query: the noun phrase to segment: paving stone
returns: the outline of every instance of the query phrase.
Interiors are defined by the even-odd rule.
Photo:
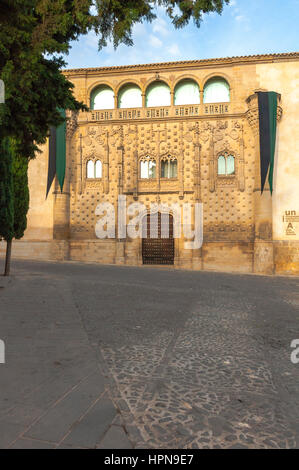
[[[97,447],[99,449],[132,449],[133,447],[129,440],[127,435],[122,427],[118,426],[112,425],[109,429],[100,443]]]
[[[0,366],[0,447],[5,448],[14,443],[50,441],[57,444],[64,438],[59,448],[82,448],[100,446],[109,438],[107,445],[124,436],[115,422],[123,424],[129,441],[138,447],[159,448],[288,448],[299,447],[299,367],[290,363],[290,342],[298,336],[299,327],[298,308],[298,278],[234,275],[225,274],[63,263],[13,261],[13,276],[1,291],[0,313],[1,337],[6,343],[7,363]],[[106,390],[122,420],[114,422],[108,412],[95,412],[101,401],[96,401]]]
[[[24,429],[24,426],[19,424],[12,423],[8,421],[3,419],[0,423],[0,449],[4,449],[8,448],[11,443],[16,440],[21,433]]]
[[[40,441],[35,440],[25,439],[21,438],[23,439],[19,439],[9,448],[14,449],[54,449],[55,445]]]
[[[26,432],[25,436],[47,441],[59,442],[69,430],[74,423],[80,418],[104,391],[104,384],[103,379],[96,369],[93,374],[89,377],[54,406],[30,429]]]
[[[116,410],[111,400],[106,397],[103,397],[93,406],[80,422],[75,423],[70,433],[63,442],[66,445],[74,445],[92,448],[96,446],[115,418]]]

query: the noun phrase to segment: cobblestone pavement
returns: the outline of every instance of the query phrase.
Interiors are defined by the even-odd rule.
[[[86,265],[75,263],[47,263],[14,261],[11,279],[0,278],[0,338],[6,342],[6,364],[0,364],[0,447],[29,448],[299,448],[299,364],[291,364],[291,341],[299,336],[299,278],[251,276],[163,269]]]

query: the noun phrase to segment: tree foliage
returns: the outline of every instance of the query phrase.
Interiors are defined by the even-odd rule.
[[[17,146],[15,142],[8,138],[2,138],[0,145],[0,237],[8,241],[14,238],[19,239],[23,237],[27,224],[27,215],[29,204],[28,169],[29,160],[16,152]]]
[[[28,166],[29,160],[23,156],[17,153],[13,153],[13,163],[12,165],[13,181],[14,214],[13,230],[14,238],[18,239],[22,238],[27,227],[27,214],[29,207],[29,199],[28,176]]]
[[[7,137],[0,140],[0,239],[2,238],[7,241],[12,240],[14,233],[14,206],[13,183],[12,154],[9,140]]]
[[[121,43],[132,45],[132,28],[136,23],[153,20],[156,16],[156,6],[164,7],[176,28],[184,27],[192,17],[196,25],[200,25],[203,13],[216,12],[221,13],[224,4],[230,0],[1,0],[0,19],[0,77],[4,80],[6,88],[6,105],[0,109],[0,135],[10,135],[20,143],[19,153],[28,158],[33,157],[39,145],[45,142],[50,126],[61,124],[61,118],[57,108],[79,110],[87,109],[75,99],[72,92],[73,86],[60,71],[65,65],[61,55],[68,53],[72,41],[93,30],[99,35],[99,48],[106,45],[108,40],[112,40],[116,48]]]
[[[199,27],[203,18],[203,14],[214,12],[221,14],[223,9],[224,4],[228,4],[230,0],[94,0],[97,8],[96,25],[96,30],[99,35],[99,47],[107,46],[107,40],[112,40],[116,48],[121,43],[128,45],[133,45],[132,34],[132,28],[137,23],[145,21],[153,21],[156,17],[156,6],[164,7],[164,8],[176,28],[181,28],[187,25],[192,18],[196,26]]]
[[[2,237],[7,243],[5,266],[4,275],[9,275],[10,271],[11,249],[13,238],[19,239],[23,237],[27,224],[27,214],[29,206],[28,169],[29,160],[16,152],[18,147],[15,141],[7,137],[3,137],[0,142],[0,241]]]

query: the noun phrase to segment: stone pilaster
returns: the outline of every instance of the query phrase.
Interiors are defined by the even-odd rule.
[[[109,134],[107,130],[105,138],[104,154],[103,175],[103,183],[105,195],[109,193],[109,146]]]
[[[179,174],[179,199],[183,199],[184,197],[184,147],[184,124],[182,121],[180,124],[180,149],[181,157],[179,161],[178,160],[179,168],[178,167]]]
[[[215,173],[214,154],[214,146],[213,133],[212,136],[210,140],[209,149],[209,188],[210,192],[214,192],[215,190]]]
[[[57,179],[55,180],[54,202],[53,219],[53,238],[56,240],[68,240],[70,235],[70,189],[71,167],[71,140],[76,129],[77,125],[77,113],[68,110],[66,114],[67,119],[66,130],[66,166],[64,186],[62,193],[60,190]],[[68,257],[66,253],[64,257]]]
[[[239,140],[240,149],[239,162],[239,172],[238,170],[239,178],[239,190],[242,192],[244,192],[245,188],[245,184],[244,165],[244,148],[243,129],[243,125],[242,127],[242,134],[240,139]]]
[[[194,143],[194,153],[195,157],[194,162],[194,186],[195,202],[201,202],[201,179],[200,162],[200,158],[201,146],[199,142]]]
[[[262,194],[261,191],[260,161],[259,125],[258,96],[255,92],[247,100],[248,107],[247,118],[253,132],[255,141],[255,175],[254,198],[255,222],[254,256],[253,261],[253,272],[263,274],[274,274],[273,232],[272,199],[270,191],[268,180],[266,182],[265,187]],[[278,122],[282,113],[282,108],[278,105]]]

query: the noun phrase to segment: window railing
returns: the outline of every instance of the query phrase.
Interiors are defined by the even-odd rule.
[[[102,121],[125,120],[152,119],[174,118],[190,116],[211,115],[225,115],[230,113],[231,103],[217,103],[215,104],[183,105],[146,108],[136,108],[101,110],[95,110],[85,113],[81,113],[79,120],[82,121]]]

